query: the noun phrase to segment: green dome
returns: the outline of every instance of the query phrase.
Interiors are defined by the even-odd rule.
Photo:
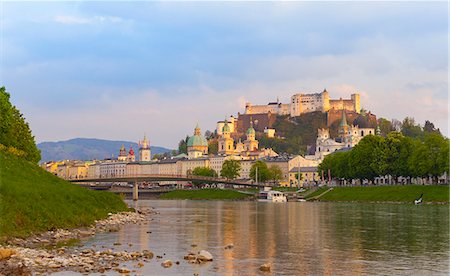
[[[230,129],[227,122],[226,121],[222,129],[222,132],[230,132]]]
[[[202,146],[208,146],[208,142],[207,141],[203,136],[199,135],[194,135],[190,137],[189,138],[187,143],[187,147]]]
[[[247,135],[251,134],[255,135],[255,129],[253,127],[249,127],[251,128],[248,128],[247,133],[246,131]]]

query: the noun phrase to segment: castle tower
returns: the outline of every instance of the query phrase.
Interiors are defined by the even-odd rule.
[[[225,123],[222,130],[222,134],[220,138],[219,137],[218,146],[219,146],[218,151],[219,154],[224,154],[229,155],[234,153],[234,141],[230,136],[230,128],[228,124],[228,122],[225,118]]]
[[[135,162],[136,160],[134,151],[132,147],[130,145],[130,149],[128,153],[127,160],[129,162]]]
[[[351,94],[351,99],[353,103],[355,112],[360,113],[361,111],[360,99],[360,95],[356,93],[357,94]]]
[[[119,152],[118,160],[121,161],[126,161],[127,157],[127,153],[125,148],[124,145],[122,145]]]
[[[250,126],[246,133],[247,137],[246,141],[244,142],[245,148],[248,151],[253,151],[258,149],[258,142],[255,138],[255,131],[253,127],[253,122],[251,119],[250,124]]]
[[[144,139],[141,141],[139,141],[140,148],[139,149],[139,160],[142,161],[150,161],[151,159],[151,152],[149,142],[147,139],[147,138],[144,134]]]
[[[324,90],[321,94],[322,106],[322,112],[328,112],[330,108],[330,98],[329,93],[325,88]]]

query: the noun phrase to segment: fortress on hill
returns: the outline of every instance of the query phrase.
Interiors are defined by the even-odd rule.
[[[344,110],[358,113],[359,115],[361,109],[360,100],[360,95],[356,93],[351,95],[351,99],[331,99],[327,90],[320,93],[308,94],[299,93],[292,96],[289,104],[280,103],[277,99],[277,102],[271,102],[266,105],[253,105],[250,103],[246,103],[245,114],[249,115],[254,114],[268,114],[268,113],[280,115],[289,115],[292,117],[300,116],[301,114],[318,111],[323,112],[327,112],[331,110]]]

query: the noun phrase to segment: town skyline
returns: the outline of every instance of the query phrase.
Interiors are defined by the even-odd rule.
[[[317,93],[326,88],[333,98],[345,98],[352,93],[361,93],[361,107],[387,119],[402,119],[410,115],[421,125],[428,119],[448,137],[447,49],[448,45],[447,6],[445,2],[425,3],[315,3],[306,2],[284,3],[116,3],[101,5],[94,2],[34,3],[2,2],[0,6],[2,44],[0,81],[10,93],[13,104],[20,106],[32,129],[37,142],[65,140],[78,137],[137,141],[146,133],[152,145],[176,148],[179,140],[191,134],[197,122],[203,130],[214,130],[218,120],[245,110],[245,103],[266,104],[279,98],[280,102],[288,103],[291,95],[297,93]]]

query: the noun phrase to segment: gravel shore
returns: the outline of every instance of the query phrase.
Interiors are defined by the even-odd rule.
[[[133,212],[123,212],[115,214],[110,214],[108,218],[98,221],[90,227],[75,229],[58,229],[35,235],[25,239],[14,238],[8,241],[6,245],[0,248],[0,275],[34,275],[42,273],[45,274],[58,271],[72,271],[89,274],[89,273],[98,272],[102,273],[109,270],[114,270],[120,273],[131,273],[130,269],[124,267],[120,267],[120,264],[127,261],[136,261],[136,267],[143,267],[144,263],[153,258],[153,253],[147,250],[131,252],[123,251],[114,251],[110,249],[104,250],[99,250],[95,248],[81,249],[69,245],[74,242],[82,241],[100,232],[112,232],[119,231],[120,227],[125,224],[141,224],[146,222],[151,214],[157,213],[155,210],[146,209]]]

